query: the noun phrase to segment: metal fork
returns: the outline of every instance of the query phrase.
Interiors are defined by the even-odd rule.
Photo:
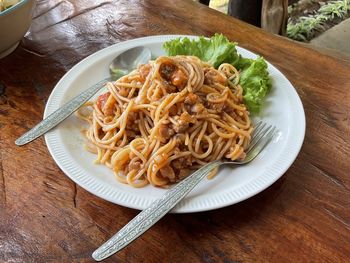
[[[155,201],[146,209],[141,212],[119,231],[100,247],[93,252],[92,256],[95,260],[100,261],[114,254],[126,246],[146,231],[158,221],[178,203],[204,178],[215,168],[223,164],[228,164],[239,165],[246,164],[255,159],[258,155],[272,139],[276,131],[276,128],[261,121],[256,124],[251,140],[250,145],[246,151],[247,153],[246,158],[242,161],[225,161],[219,160],[208,163],[166,192],[163,197]]]

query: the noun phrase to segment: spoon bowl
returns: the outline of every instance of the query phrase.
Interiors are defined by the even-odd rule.
[[[128,50],[124,52],[118,56],[114,59],[113,60],[109,67],[110,72],[113,79],[117,79],[119,75],[120,77],[129,73],[136,68],[139,64],[143,64],[148,62],[151,58],[151,53],[150,49],[145,47],[140,46]]]

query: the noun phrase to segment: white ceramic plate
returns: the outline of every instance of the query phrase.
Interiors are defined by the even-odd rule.
[[[238,167],[223,167],[215,178],[211,180],[204,180],[185,198],[171,211],[180,213],[193,212],[210,210],[234,204],[255,195],[268,187],[284,174],[293,162],[300,150],[305,135],[305,117],[302,104],[294,88],[284,75],[269,63],[268,67],[274,87],[265,102],[264,109],[259,115],[254,117],[276,125],[279,131],[278,135],[253,162],[247,165]],[[73,114],[57,127],[45,135],[46,143],[53,158],[66,175],[83,188],[97,196],[120,205],[137,209],[144,209],[156,199],[162,196],[166,190],[148,186],[140,189],[136,189],[118,182],[111,171],[107,167],[93,164],[95,155],[85,151],[83,147],[84,140],[80,131],[84,124]],[[126,41],[106,48],[91,55],[80,62],[64,75],[52,92],[47,103],[44,114],[44,118],[57,109],[70,99],[81,92],[109,75],[108,66],[113,58],[123,51],[136,46],[143,45],[150,48],[154,56],[164,55],[162,44],[166,41],[180,36],[167,35],[163,36],[153,36]],[[242,48],[237,47],[238,51],[243,57],[256,58],[255,54]]]

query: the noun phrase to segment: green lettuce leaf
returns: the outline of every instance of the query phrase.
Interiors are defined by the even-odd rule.
[[[240,78],[240,84],[244,90],[243,95],[245,103],[251,112],[255,112],[255,113],[259,112],[263,104],[263,100],[268,93],[271,89],[271,83],[268,72],[267,68],[267,64],[262,57],[258,57],[256,60],[250,59],[250,66],[246,61],[245,67],[241,69]]]
[[[220,64],[225,63],[233,64],[240,71],[240,83],[243,89],[244,101],[250,111],[256,113],[260,111],[265,96],[267,95],[271,88],[271,82],[270,80],[266,61],[261,57],[255,59],[257,60],[245,58],[238,54],[236,48],[236,43],[229,41],[223,34],[216,34],[209,39],[200,36],[198,40],[191,40],[187,37],[183,38],[179,38],[165,42],[163,46],[168,56],[185,55],[191,55],[196,56],[203,61],[210,63],[213,67],[218,68]]]
[[[164,43],[163,47],[169,56],[184,55],[189,55],[196,56],[202,60],[208,62],[216,68],[223,63],[228,63],[233,64],[239,61],[239,57],[236,50],[236,43],[229,41],[226,37],[221,34],[216,34],[209,39],[200,36],[198,40],[191,40],[187,37],[183,38],[178,38]]]

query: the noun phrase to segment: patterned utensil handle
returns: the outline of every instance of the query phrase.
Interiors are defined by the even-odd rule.
[[[146,209],[140,213],[134,218],[117,233],[106,242],[93,253],[92,256],[95,260],[100,261],[108,257],[122,249],[146,231],[158,221],[189,193],[195,186],[215,168],[223,163],[220,161],[214,161],[202,167],[191,175],[166,192],[163,197],[155,201]]]
[[[82,93],[72,99],[39,123],[33,128],[24,134],[14,142],[20,146],[28,143],[34,140],[47,132],[57,125],[72,114],[74,112],[86,102],[104,86],[107,82],[111,80],[109,77],[97,83]]]

